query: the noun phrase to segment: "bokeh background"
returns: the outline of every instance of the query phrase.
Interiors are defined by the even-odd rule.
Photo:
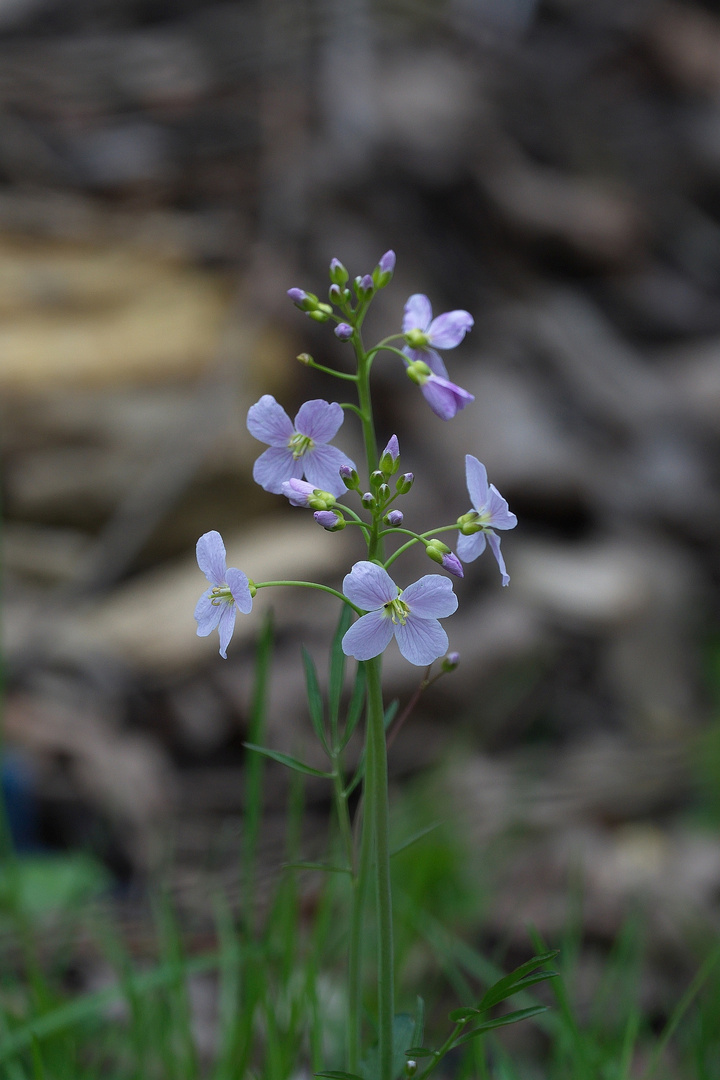
[[[336,397],[336,385],[294,362],[301,349],[327,364],[342,363],[342,344],[298,312],[284,295],[292,285],[322,293],[331,257],[364,274],[389,247],[398,253],[395,280],[373,305],[367,336],[394,332],[410,292],[427,292],[437,313],[460,306],[475,314],[475,329],[449,359],[452,374],[477,400],[450,424],[436,419],[390,355],[376,363],[375,390],[381,439],[395,432],[417,484],[405,504],[408,520],[425,528],[467,511],[463,454],[476,453],[520,520],[502,544],[513,583],[504,590],[489,554],[468,569],[448,631],[462,665],[428,692],[392,752],[394,797],[420,790],[429,815],[452,817],[473,859],[493,855],[493,885],[484,901],[483,934],[524,939],[528,919],[550,938],[566,923],[570,884],[583,880],[583,929],[606,946],[640,899],[663,961],[648,995],[672,988],[686,951],[679,927],[717,927],[720,910],[720,639],[718,635],[720,383],[720,4],[674,0],[392,0],[200,2],[193,0],[3,0],[0,4],[0,358],[6,706],[4,779],[17,838],[27,852],[88,852],[110,875],[119,903],[138,905],[153,876],[168,882],[180,912],[200,926],[214,890],[234,888],[243,802],[242,773],[255,638],[271,602],[277,634],[268,743],[321,765],[303,705],[300,643],[321,662],[338,613],[324,596],[263,591],[250,618],[240,618],[227,662],[218,659],[216,639],[197,639],[191,612],[204,583],[193,558],[196,538],[213,527],[225,534],[231,563],[258,579],[291,575],[337,583],[360,550],[350,530],[334,536],[252,484],[252,463],[262,448],[244,430],[247,407],[270,391],[292,412],[306,397]],[[407,702],[420,676],[391,649],[387,655],[388,694]],[[310,783],[308,856],[322,851],[328,792]],[[273,770],[269,811],[283,821],[287,776]],[[358,433],[348,418],[342,445],[360,461]],[[432,569],[419,557],[404,564],[403,582]]]

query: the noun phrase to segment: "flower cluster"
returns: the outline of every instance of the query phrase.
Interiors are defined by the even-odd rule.
[[[405,549],[421,543],[428,557],[452,577],[463,578],[463,564],[475,561],[489,544],[500,569],[503,586],[509,583],[497,530],[513,529],[518,522],[504,498],[488,480],[485,467],[475,456],[466,455],[466,479],[471,509],[452,522],[419,534],[406,527],[405,512],[393,504],[412,490],[413,472],[400,472],[400,445],[393,434],[378,457],[368,405],[370,365],[381,351],[400,358],[410,379],[419,387],[431,410],[447,422],[474,400],[473,395],[452,381],[438,351],[457,347],[475,323],[466,310],[453,310],[433,318],[431,303],[424,294],[413,294],[404,305],[401,330],[365,352],[359,330],[374,295],[392,281],[396,255],[388,250],[371,273],[357,276],[349,288],[350,274],[336,258],[330,263],[328,303],[297,287],[287,293],[298,308],[316,322],[335,322],[334,333],[339,342],[352,344],[357,358],[357,372],[352,375],[324,367],[305,352],[298,357],[305,365],[357,384],[359,405],[313,399],[302,404],[293,421],[273,396],[265,394],[249,410],[246,424],[251,434],[269,447],[254,461],[253,478],[266,492],[285,496],[292,506],[311,510],[318,525],[333,533],[352,525],[362,533],[367,545],[367,558],[356,562],[344,579],[341,597],[359,616],[341,640],[345,654],[363,662],[382,654],[394,637],[403,656],[414,665],[428,666],[448,652],[448,636],[438,620],[450,616],[459,605],[450,579],[431,573],[401,590],[387,569]],[[226,567],[225,547],[218,532],[207,532],[197,543],[198,564],[211,584],[196,606],[197,633],[203,637],[218,629],[221,655],[225,658],[237,611],[249,613],[257,587],[242,571]],[[367,483],[362,483],[355,462],[332,442],[342,427],[346,408],[360,417],[368,463]],[[456,553],[436,534],[457,529]],[[402,543],[388,559],[384,559],[384,544],[395,537]],[[457,667],[457,654],[451,652],[443,663],[443,672]],[[352,495],[359,501],[358,512],[340,500]]]

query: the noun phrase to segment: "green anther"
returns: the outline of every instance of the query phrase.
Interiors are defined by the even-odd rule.
[[[383,605],[385,610],[391,618],[393,623],[401,625],[405,625],[410,612],[409,606],[399,598],[397,598]]]
[[[314,447],[314,441],[308,436],[296,432],[291,438],[288,443],[288,448],[292,451],[294,459],[297,460]]]

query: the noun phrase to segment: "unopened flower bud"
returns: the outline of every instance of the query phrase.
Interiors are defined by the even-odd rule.
[[[416,1060],[412,1059],[407,1059],[405,1064],[404,1071],[406,1077],[410,1078],[414,1077],[417,1071],[418,1066]]]
[[[385,478],[383,472],[378,469],[373,471],[370,476],[370,487],[376,490],[384,482]]]
[[[355,291],[359,300],[364,300],[370,297],[374,291],[375,288],[372,276],[367,274],[362,277],[355,277]]]
[[[380,259],[378,265],[373,272],[373,280],[375,285],[378,289],[386,287],[392,278],[396,260],[395,251],[387,250]]]
[[[361,497],[361,502],[363,506],[367,509],[372,509],[375,504],[375,495],[371,492],[365,492]]]
[[[414,474],[411,472],[401,474],[396,483],[396,490],[401,494],[405,494],[409,492],[414,482]]]
[[[460,654],[455,651],[449,653],[442,661],[441,667],[444,672],[452,672],[458,667],[460,660]]]
[[[304,352],[299,354],[296,358],[300,363],[306,366],[311,366],[314,362],[312,357],[308,352]]]
[[[289,297],[299,309],[305,312],[310,312],[316,310],[318,306],[318,297],[299,288],[292,288],[286,292]]]
[[[452,575],[460,578],[464,578],[464,572],[462,564],[457,556],[451,551],[442,555],[442,565],[445,570]]]
[[[328,295],[331,303],[337,304],[341,304],[343,299],[343,291],[336,283],[330,286]]]
[[[379,467],[382,472],[387,476],[393,475],[399,469],[399,443],[396,435],[392,435],[380,458]]]
[[[248,586],[251,598],[254,598],[257,592],[257,588],[255,584],[252,580],[248,579]]]
[[[378,500],[382,503],[386,502],[390,497],[390,489],[386,482],[380,485],[377,491]]]
[[[321,323],[327,322],[329,318],[329,314],[323,311],[316,309],[317,310],[308,311],[307,314],[309,318]]]
[[[448,546],[438,539],[430,539],[426,545],[426,554],[435,562],[442,565],[444,560],[445,556],[449,554],[451,550]]]
[[[399,510],[392,510],[386,515],[385,519],[386,523],[393,527],[398,527],[402,524],[404,517],[403,513]]]
[[[329,269],[329,276],[332,283],[338,286],[342,286],[349,280],[349,274],[345,267],[337,258],[332,258]]]
[[[339,473],[342,480],[348,490],[357,490],[359,485],[359,477],[357,471],[352,467],[344,463],[339,469]]]
[[[423,386],[432,373],[428,364],[420,360],[410,361],[406,368],[406,374],[416,385]],[[411,347],[422,347],[419,345],[414,345]],[[410,334],[414,334],[416,332],[411,330]],[[406,340],[410,336],[406,334]]]
[[[334,332],[336,337],[343,342],[347,342],[353,336],[353,327],[346,323],[340,323],[335,328]]]
[[[329,510],[319,510],[314,513],[314,518],[316,522],[328,531],[340,531],[345,528],[346,522],[342,515]]]

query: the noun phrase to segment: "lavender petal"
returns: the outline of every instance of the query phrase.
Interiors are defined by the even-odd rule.
[[[421,391],[431,409],[437,416],[446,421],[454,418],[460,407],[456,396],[448,383],[444,380],[431,376],[421,387]]]
[[[447,652],[449,643],[447,634],[436,619],[414,618],[412,612],[405,624],[395,626],[395,635],[401,654],[411,663],[418,666],[427,666]]]
[[[460,309],[440,315],[432,321],[427,332],[430,343],[437,348],[452,348],[457,346],[474,324],[474,318],[466,311]]]
[[[488,530],[487,535],[488,542],[496,560],[502,576],[502,585],[507,586],[510,581],[510,577],[507,573],[505,563],[501,551],[501,543],[500,538],[492,530]]]
[[[272,446],[286,446],[294,433],[293,425],[284,409],[280,406],[272,395],[264,395],[248,410],[247,425],[248,429],[255,438]]]
[[[242,571],[236,568],[228,568],[226,576],[226,582],[231,591],[232,596],[240,611],[245,614],[251,613],[252,608],[252,597],[250,591],[248,578]]]
[[[484,551],[486,546],[486,535],[484,531],[480,531],[471,535],[465,535],[459,532],[456,547],[457,554],[464,563],[475,561]]]
[[[304,472],[307,479],[314,487],[329,492],[337,498],[344,494],[347,490],[339,472],[341,466],[348,464],[354,469],[354,463],[341,451],[337,448],[329,445],[316,445],[313,449],[307,452],[299,462],[304,465]]]
[[[423,294],[412,294],[405,305],[402,326],[403,333],[416,329],[426,332],[432,321],[432,308],[428,297]]]
[[[367,561],[359,561],[354,564],[350,574],[346,575],[343,584],[343,592],[350,601],[366,611],[376,610],[398,597],[399,590],[386,570],[374,563]]]
[[[466,465],[466,479],[468,491],[473,508],[481,513],[486,509],[489,499],[489,490],[486,467],[475,457],[468,454],[465,459]]]
[[[443,618],[448,616],[455,612],[458,606],[458,600],[453,590],[452,582],[448,579],[436,574],[423,576],[403,591],[401,598],[410,607],[412,615],[422,619]]]
[[[217,627],[222,613],[220,605],[211,603],[211,594],[212,590],[208,590],[199,599],[195,609],[194,616],[198,624],[197,629],[197,635],[202,637],[207,636]]]
[[[226,562],[226,550],[221,536],[218,531],[212,530],[202,535],[197,542],[196,550],[198,565],[210,583],[217,586],[225,584]]]
[[[394,625],[384,611],[380,610],[371,612],[361,617],[351,626],[342,639],[342,648],[345,655],[353,657],[358,660],[367,660],[377,656],[384,651],[392,638]]]
[[[490,515],[489,522],[494,528],[505,529],[513,529],[517,524],[517,516],[509,510],[508,503],[500,494],[493,484],[489,484],[489,496],[487,508]]]
[[[282,487],[283,483],[295,477],[299,479],[303,472],[303,458],[295,460],[291,451],[285,448],[277,447],[271,447],[262,454],[255,462],[253,468],[253,479],[266,491],[277,494],[282,494]]]
[[[344,414],[340,405],[336,402],[330,403],[322,399],[314,399],[304,403],[300,408],[295,419],[295,427],[298,432],[310,438],[316,443],[326,444],[334,437],[342,424],[344,419]]]
[[[220,644],[219,652],[223,658],[227,659],[227,648],[233,634],[236,617],[236,608],[234,603],[225,603],[221,605],[221,613],[218,625]]]

